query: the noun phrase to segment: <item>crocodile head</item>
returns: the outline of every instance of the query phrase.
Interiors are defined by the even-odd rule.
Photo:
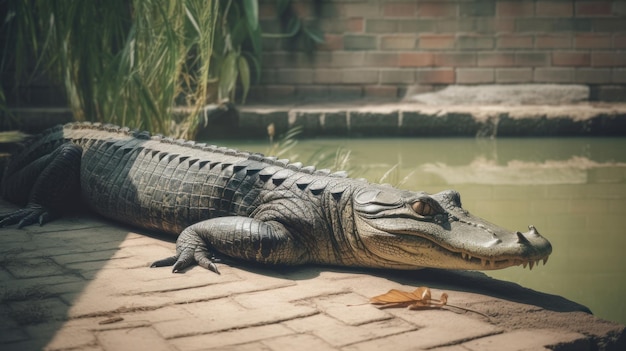
[[[419,268],[426,267],[450,269],[491,270],[517,265],[527,265],[531,268],[540,261],[546,262],[552,250],[551,244],[531,225],[526,233],[509,231],[473,215],[462,208],[459,194],[455,191],[450,190],[431,195],[421,192],[411,192],[383,186],[371,186],[357,191],[353,201],[356,227],[360,239],[371,257],[380,265],[396,268]]]

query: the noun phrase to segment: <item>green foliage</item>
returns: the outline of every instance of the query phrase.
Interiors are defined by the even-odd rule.
[[[163,0],[112,0],[102,1],[0,0],[0,8],[6,11],[0,36],[3,40],[3,51],[0,63],[0,72],[4,72],[9,63],[14,64],[16,82],[27,80],[26,72],[50,72],[63,84],[67,97],[76,119],[111,123],[189,138],[194,137],[198,124],[198,116],[204,104],[234,101],[239,87],[241,99],[245,101],[252,82],[259,79],[261,68],[262,33],[259,23],[259,0],[202,1],[198,0],[167,1]],[[175,105],[192,106],[191,112],[182,120],[173,121],[171,112]],[[285,14],[289,10],[291,1],[278,1],[278,6]],[[6,106],[3,92],[0,86],[0,106]],[[306,29],[310,36],[319,38],[319,33]],[[35,67],[28,67],[32,57],[35,57]],[[305,32],[297,31],[287,36]]]

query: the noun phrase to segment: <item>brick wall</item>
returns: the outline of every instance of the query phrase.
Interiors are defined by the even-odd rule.
[[[335,98],[368,97],[395,98],[403,96],[408,87],[419,85],[421,89],[428,90],[441,85],[458,84],[509,84],[532,83],[585,84],[592,88],[592,96],[598,99],[617,100],[626,98],[626,0],[602,1],[555,0],[447,0],[435,1],[331,0],[321,1],[316,12],[311,1],[300,0],[294,5],[300,16],[309,19],[324,31],[326,41],[312,53],[291,49],[285,39],[265,38],[262,83],[253,89],[252,96],[256,98]],[[276,31],[274,1],[264,0],[260,4],[261,23],[266,32]]]

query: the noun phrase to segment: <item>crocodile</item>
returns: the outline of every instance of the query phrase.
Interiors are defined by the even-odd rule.
[[[172,272],[181,272],[197,264],[219,274],[217,263],[220,257],[272,265],[316,264],[391,269],[439,268],[443,269],[488,270],[520,265],[532,267],[540,261],[546,262],[552,250],[551,245],[532,224],[526,232],[509,231],[471,214],[462,207],[459,193],[453,190],[431,194],[421,191],[411,191],[348,177],[345,172],[335,172],[271,157],[197,142],[171,138],[118,126],[77,122],[51,128],[25,144],[23,149],[12,156],[6,167],[0,189],[2,197],[23,207],[0,217],[0,227],[16,224],[21,227],[37,223],[42,225],[71,211],[76,205],[85,206],[106,218],[150,231],[177,235],[175,255],[153,262],[152,267],[173,266]]]

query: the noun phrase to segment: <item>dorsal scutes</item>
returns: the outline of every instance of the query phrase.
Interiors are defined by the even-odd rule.
[[[329,184],[327,180],[328,179],[317,179],[308,186],[308,190],[315,195],[317,195],[321,193]]]
[[[268,166],[264,168],[258,173],[261,180],[265,182],[269,180],[274,174],[278,172],[281,168],[277,166]]]
[[[320,169],[314,172],[315,175],[321,175],[325,176],[330,174],[332,172],[328,169]]]
[[[307,175],[305,175],[296,180],[296,186],[302,190],[306,189],[315,179],[313,176]]]
[[[295,173],[295,171],[288,169],[282,169],[277,172],[271,177],[272,181],[275,185],[279,185],[283,182],[289,177]]]
[[[303,166],[304,165],[300,162],[294,162],[296,163],[292,163],[288,165],[287,164],[287,168],[297,171],[301,170],[301,169]]]

